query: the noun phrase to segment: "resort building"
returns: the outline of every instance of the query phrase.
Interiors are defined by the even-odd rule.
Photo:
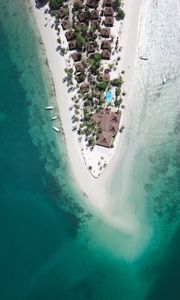
[[[105,24],[104,22],[105,26],[107,26],[112,27],[114,24],[114,18],[115,17],[111,16],[112,17],[109,16],[105,17]]]
[[[77,48],[76,41],[74,40],[72,41],[70,41],[69,44],[69,50],[71,51],[76,49]]]
[[[76,52],[72,54],[72,57],[75,62],[80,61],[81,61],[82,55],[80,52]]]
[[[113,16],[114,14],[114,9],[111,7],[106,7],[104,11],[104,15],[107,16]]]
[[[112,50],[111,49],[111,41],[109,40],[104,40],[103,42],[102,40],[101,49],[105,50],[104,49]]]
[[[65,34],[67,41],[70,41],[74,39],[74,31],[70,30],[71,31],[67,31]]]
[[[90,8],[95,8],[95,4],[94,0],[87,0],[86,5]]]
[[[105,38],[109,38],[110,36],[110,28],[101,28],[100,33],[101,37]]]
[[[68,19],[64,19],[61,24],[62,24],[62,26],[63,30],[66,30],[70,28],[70,23]]]
[[[119,125],[121,117],[121,113],[119,112],[116,113],[111,111],[110,109],[101,109],[98,113],[94,113],[92,117],[92,119],[95,123],[99,124],[102,131],[96,142],[96,145],[100,145],[101,146],[110,148],[112,145],[113,140],[118,132],[119,128]]]
[[[104,59],[109,60],[111,57],[111,51],[107,50],[103,50],[102,53],[102,59]]]
[[[103,5],[106,6],[112,6],[113,2],[113,0],[103,0]]]

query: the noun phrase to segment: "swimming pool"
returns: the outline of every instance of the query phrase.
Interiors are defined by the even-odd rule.
[[[112,92],[109,90],[106,92],[105,99],[107,103],[111,102],[112,98]]]

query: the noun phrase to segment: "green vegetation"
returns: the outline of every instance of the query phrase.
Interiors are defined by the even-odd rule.
[[[110,81],[112,82],[110,82],[112,86],[118,87],[122,87],[121,86],[123,82],[121,77],[118,78],[113,80]]]
[[[117,11],[120,7],[121,3],[120,0],[114,0],[113,5],[114,10]]]
[[[98,75],[98,70],[100,67],[101,58],[101,54],[98,52],[94,54],[94,56],[90,61],[91,66],[91,70],[93,74]]]
[[[65,1],[61,0],[50,0],[49,3],[50,9],[54,10],[58,10],[59,9],[62,4],[63,6],[63,2]]]
[[[42,6],[46,4],[48,0],[37,0],[37,5],[38,5]]]
[[[73,3],[72,12],[72,20],[68,19],[71,24],[70,28],[73,32],[73,39],[75,40],[78,52],[83,52],[82,55],[81,65],[77,66],[74,73],[74,67],[65,69],[66,76],[65,76],[64,80],[69,88],[69,93],[72,89],[73,79],[75,78],[77,82],[76,86],[77,90],[77,96],[72,99],[72,104],[70,108],[73,112],[72,120],[73,124],[73,130],[77,130],[79,136],[84,136],[86,141],[92,150],[95,145],[97,138],[101,135],[102,129],[99,124],[98,124],[92,120],[92,116],[95,112],[99,112],[103,108],[108,109],[112,104],[116,109],[116,111],[122,108],[122,100],[121,95],[125,94],[121,92],[121,87],[123,82],[121,76],[109,82],[105,81],[99,76],[104,74],[106,68],[115,70],[121,57],[117,57],[116,61],[112,60],[107,66],[101,65],[102,56],[99,49],[100,47],[98,42],[97,44],[97,38],[99,38],[100,30],[100,22],[91,22],[90,12],[91,10],[84,4],[83,9],[79,3]],[[55,27],[58,33],[58,41],[59,45],[56,50],[63,55],[68,51],[63,46],[60,39],[60,34],[61,28],[59,25],[64,17],[69,17],[69,12],[68,3],[63,0],[38,0],[41,3],[49,2],[51,13],[56,18]],[[113,6],[116,15],[116,19],[123,19],[125,15],[123,10],[121,8],[121,0],[113,0]],[[115,93],[115,100],[108,104],[104,102],[104,91],[106,91],[109,86]],[[87,47],[91,43],[96,51],[88,54]],[[119,39],[117,36],[115,44],[114,51],[119,51]],[[80,23],[80,14],[84,15],[85,19],[84,21]],[[100,0],[94,0],[95,6],[98,7]],[[63,10],[61,12],[59,8],[63,6]],[[68,62],[70,67],[70,57]],[[93,166],[89,166],[90,171]]]
[[[82,35],[80,27],[76,26],[75,30],[75,34],[73,35],[75,35],[75,39],[77,44],[77,47],[80,51],[85,45],[85,40],[83,36]]]
[[[116,18],[119,20],[123,20],[125,16],[125,15],[124,11],[120,8],[118,8],[117,11]]]
[[[96,84],[97,88],[101,91],[105,91],[108,85],[106,81],[105,83],[104,79],[102,82]]]

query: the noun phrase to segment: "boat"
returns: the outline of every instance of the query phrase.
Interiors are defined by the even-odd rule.
[[[144,56],[140,56],[139,59],[144,60],[148,60],[148,58]]]
[[[55,107],[51,106],[48,106],[44,108],[47,110],[51,110]]]
[[[167,81],[167,78],[165,77],[163,77],[162,82],[163,86]]]
[[[58,119],[58,116],[56,115],[51,118],[52,121]]]
[[[58,127],[52,126],[52,127],[56,132],[60,132],[60,129]]]

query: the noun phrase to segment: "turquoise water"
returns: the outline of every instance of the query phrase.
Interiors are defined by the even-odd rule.
[[[140,226],[149,226],[153,228],[152,237],[147,247],[132,259],[132,254],[136,252],[136,241],[118,230],[110,227],[97,218],[93,212],[89,212],[76,192],[71,185],[71,178],[68,168],[64,139],[60,137],[56,141],[56,136],[52,130],[49,113],[44,108],[48,103],[55,104],[54,92],[43,54],[38,52],[39,38],[35,37],[28,17],[29,13],[23,0],[5,1],[0,0],[0,70],[1,74],[0,87],[0,300],[16,300],[101,299],[125,300],[138,299],[179,299],[180,292],[179,288],[180,264],[179,256],[180,234],[177,223],[178,217],[178,207],[170,207],[172,213],[165,218],[160,218],[154,213],[153,206],[147,204],[147,210],[141,208],[141,201],[134,201],[138,199],[151,203],[151,194],[153,190],[154,199],[164,189],[165,201],[174,200],[175,205],[179,199],[179,158],[178,117],[172,132],[162,145],[164,150],[162,158],[159,152],[162,148],[157,149],[153,157],[148,151],[148,156],[153,165],[146,177],[144,176],[145,156],[143,161],[140,151],[136,155],[135,175],[130,174],[137,187],[130,185],[131,199],[135,202],[136,214],[141,219]],[[122,182],[119,170],[114,190],[114,201],[116,205],[116,190],[120,192]],[[168,157],[174,167],[171,171],[171,179],[165,176]],[[142,199],[141,186],[143,177],[147,178],[145,193],[146,198]],[[117,208],[118,217],[122,216]],[[160,178],[160,173],[165,174]],[[144,233],[139,236],[144,238]]]
[[[107,91],[106,94],[106,101],[107,103],[111,102],[112,98],[112,92],[111,91]]]

